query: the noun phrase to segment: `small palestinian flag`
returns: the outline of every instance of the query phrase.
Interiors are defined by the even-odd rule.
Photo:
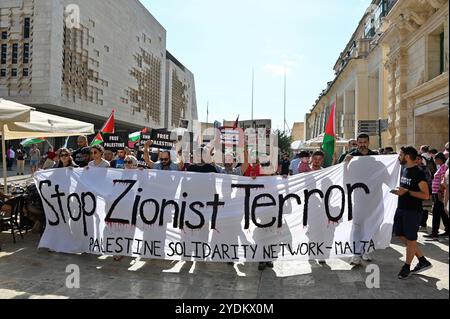
[[[98,133],[95,138],[92,142],[90,146],[93,147],[91,146],[100,145],[104,143],[103,138],[101,133]]]
[[[30,138],[23,140],[21,143],[22,146],[26,147],[42,143],[46,141],[46,139],[44,138]]]

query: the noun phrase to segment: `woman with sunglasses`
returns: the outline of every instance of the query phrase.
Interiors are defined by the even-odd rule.
[[[127,155],[124,160],[125,169],[127,170],[134,169],[138,169],[138,162],[135,156],[129,155]]]
[[[91,158],[93,159],[90,163],[89,161],[88,167],[97,167],[108,168],[110,167],[110,163],[104,159],[103,158],[104,148],[100,145],[96,145],[91,147]]]
[[[78,167],[73,160],[70,153],[68,149],[64,148],[61,148],[58,152],[58,156],[59,160],[54,167],[55,168],[64,168],[69,167],[76,168]]]

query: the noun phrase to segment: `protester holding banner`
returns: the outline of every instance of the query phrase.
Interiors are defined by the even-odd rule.
[[[311,165],[311,170],[314,171],[322,170],[325,156],[324,152],[320,151],[317,151],[313,153]]]
[[[107,161],[111,163],[112,162],[114,158],[114,154],[113,151],[109,150],[105,150],[104,153],[103,158]]]
[[[398,276],[399,279],[405,279],[411,274],[410,267],[415,255],[418,258],[419,262],[412,272],[413,273],[419,273],[432,267],[431,263],[425,258],[421,250],[417,245],[418,233],[422,217],[422,213],[423,209],[422,205],[423,201],[429,199],[430,195],[427,181],[425,175],[417,166],[415,162],[418,155],[417,151],[413,146],[402,147],[399,157],[400,164],[404,166],[401,175],[400,187],[391,192],[399,197],[398,206],[394,220],[394,232],[406,246],[406,261]]]
[[[298,168],[298,172],[301,173],[306,173],[311,171],[310,161],[311,157],[311,154],[307,151],[304,151],[300,152],[300,160]]]
[[[223,174],[241,176],[243,176],[247,170],[249,165],[248,158],[248,151],[247,146],[245,146],[244,151],[244,163],[243,163],[238,167],[236,167],[236,160],[233,155],[234,154],[225,154],[225,158],[224,167],[217,165],[216,166],[218,173]]]
[[[90,147],[85,147],[81,149],[80,156],[78,157],[82,158],[79,160],[79,164],[76,164],[81,168],[87,167],[91,159],[90,153],[91,149]]]
[[[147,165],[150,169],[160,170],[175,171],[181,171],[184,165],[183,161],[181,161],[177,164],[172,161],[170,151],[164,151],[160,152],[159,157],[159,161],[155,163],[151,159],[149,155],[149,149],[153,144],[153,140],[149,140],[145,142],[144,151],[144,160]]]
[[[372,156],[377,155],[379,154],[373,151],[368,148],[370,144],[370,136],[364,133],[358,136],[357,141],[358,146],[356,150],[354,150],[348,154],[345,158],[345,161],[350,161],[353,157],[362,156]]]
[[[120,169],[124,169],[125,167],[125,160],[126,154],[125,149],[118,149],[117,151],[117,155],[116,159],[112,160],[110,163],[110,167],[113,168]]]
[[[103,159],[104,148],[100,145],[95,145],[91,147],[91,155],[93,159],[93,161],[89,162],[88,168],[89,167],[98,167],[109,168],[111,164],[107,161]]]
[[[205,147],[194,150],[193,159],[191,164],[187,169],[188,172],[207,173],[218,173],[218,171],[215,165],[211,164],[212,160],[212,156],[211,153],[214,150],[206,146]]]
[[[77,168],[79,167],[73,160],[68,149],[64,148],[61,148],[58,152],[59,161],[56,164],[54,168],[64,168],[68,167]]]
[[[373,151],[368,148],[370,144],[370,136],[364,133],[360,134],[357,138],[357,142],[358,146],[356,150],[354,150],[348,154],[345,158],[345,162],[348,163],[354,158],[352,157],[367,156],[371,156],[378,155],[377,153]],[[357,265],[361,264],[361,257],[357,256],[353,257],[351,263],[353,265]],[[369,254],[365,252],[362,256],[363,261],[368,261],[370,262],[372,260]]]
[[[79,136],[77,139],[77,143],[78,149],[73,152],[72,155],[73,158],[75,163],[76,164],[81,167],[86,167],[84,166],[84,157],[82,152],[83,148],[88,147],[88,140],[86,136]]]
[[[127,155],[124,160],[125,166],[124,168],[127,170],[132,169],[138,169],[138,161],[136,157],[131,155]]]

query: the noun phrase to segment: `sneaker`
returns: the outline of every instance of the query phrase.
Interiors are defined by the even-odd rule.
[[[266,262],[266,266],[269,268],[274,268],[274,266],[273,262]]]
[[[258,270],[261,271],[263,271],[266,267],[266,263],[262,262],[260,262],[258,266]]]
[[[411,272],[409,268],[405,265],[404,265],[401,270],[399,274],[398,273],[398,278],[403,280],[404,279],[408,278],[410,276]]]
[[[422,263],[420,261],[416,266],[411,272],[411,273],[416,274],[423,272],[433,267],[431,263],[427,260],[426,261]]]
[[[366,261],[367,262],[371,262],[372,260],[372,259],[369,254],[370,253],[364,253],[362,256],[362,260]]]
[[[447,231],[443,233],[438,235],[438,237],[449,237],[449,233]]]
[[[361,257],[359,256],[356,256],[352,257],[350,264],[351,265],[360,265],[361,263]]]
[[[435,234],[431,233],[433,234],[429,234],[422,236],[425,238],[430,239],[434,239],[438,238],[438,234]]]

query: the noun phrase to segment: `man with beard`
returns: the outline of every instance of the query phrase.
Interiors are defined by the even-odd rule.
[[[84,165],[85,160],[84,153],[81,151],[85,148],[88,147],[88,140],[86,136],[79,136],[77,139],[77,143],[78,149],[73,152],[72,155],[73,161],[74,159],[75,164],[81,167]]]
[[[377,153],[369,149],[370,142],[370,138],[369,135],[363,133],[358,136],[357,141],[357,149],[354,150],[349,153],[345,158],[345,162],[349,163],[354,157],[365,156],[371,156],[378,155]],[[357,256],[353,257],[351,263],[353,265],[357,265],[361,264],[361,257]],[[368,261],[369,263],[372,259],[368,253],[363,253],[362,258],[364,261]]]
[[[125,149],[120,149],[118,150],[117,151],[117,155],[116,159],[115,159],[110,162],[111,168],[122,169],[126,168],[125,167],[125,160],[126,154]]]
[[[402,147],[399,157],[400,164],[404,167],[401,174],[400,187],[391,191],[395,195],[399,196],[398,205],[394,220],[394,232],[406,246],[406,261],[398,276],[399,280],[408,278],[412,271],[414,274],[422,272],[432,267],[432,265],[425,257],[417,244],[418,233],[422,217],[422,201],[430,198],[427,180],[424,173],[417,167],[416,160],[418,153],[416,149],[412,146]],[[415,256],[418,258],[419,262],[411,272],[410,267]]]
[[[147,166],[151,169],[157,170],[176,171],[181,171],[184,166],[184,162],[181,160],[177,163],[173,162],[172,160],[170,151],[165,150],[159,153],[158,163],[151,160],[149,148],[153,145],[153,141],[149,140],[145,143],[144,150],[144,160]]]

